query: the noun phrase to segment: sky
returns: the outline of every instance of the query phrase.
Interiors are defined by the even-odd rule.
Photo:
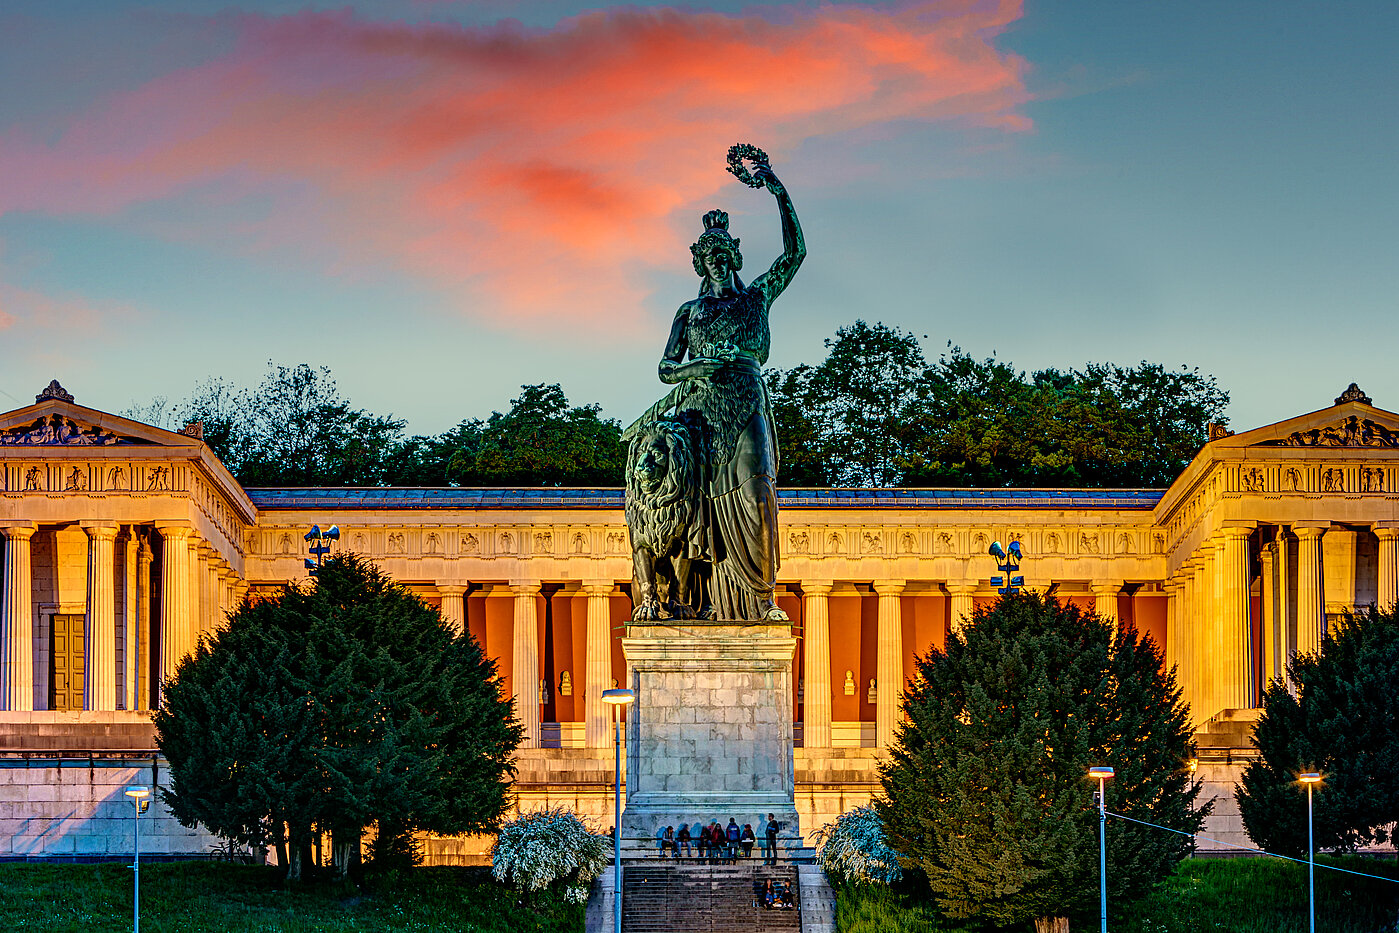
[[[774,201],[724,172],[726,148],[741,141],[764,147],[794,200],[808,241],[808,260],[772,310],[773,366],[819,361],[835,329],[862,317],[915,332],[933,359],[950,344],[1027,369],[1148,361],[1211,372],[1231,395],[1230,425],[1240,431],[1327,406],[1353,380],[1380,406],[1399,411],[1396,312],[1399,234],[1399,2],[908,0],[902,2],[589,6],[563,0],[366,0],[346,3],[83,0],[0,0],[0,410],[22,405],[55,377],[83,404],[112,412],[185,396],[209,376],[255,386],[269,363],[326,365],[354,406],[407,420],[409,433],[433,434],[508,406],[522,384],[560,383],[573,403],[594,403],[626,424],[664,393],[655,371],[675,307],[696,293],[688,248],[707,209],[728,209],[751,277],[766,268],[782,247]]]

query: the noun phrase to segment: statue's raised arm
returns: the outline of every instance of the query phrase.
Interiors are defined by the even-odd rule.
[[[748,181],[740,175],[740,179],[755,187],[762,186],[772,193],[777,201],[782,228],[784,251],[767,272],[759,276],[753,283],[755,287],[761,290],[770,302],[785,290],[806,256],[806,248],[802,231],[791,199],[785,187],[776,176],[765,158],[755,162],[750,176],[754,181]]]

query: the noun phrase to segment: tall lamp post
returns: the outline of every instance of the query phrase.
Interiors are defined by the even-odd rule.
[[[1109,766],[1093,766],[1088,769],[1089,778],[1096,778],[1099,784],[1098,798],[1099,818],[1100,866],[1100,913],[1102,933],[1107,933],[1107,907],[1105,837],[1106,812],[1105,807],[1105,781],[1114,776],[1114,769]]]
[[[311,542],[310,551],[315,557],[314,561],[310,558],[304,559],[304,566],[312,577],[319,573],[324,555],[331,550],[329,541],[337,541],[340,537],[340,531],[337,524],[322,532],[319,525],[313,525],[312,529],[304,535],[304,540]]]
[[[134,884],[133,915],[133,933],[139,933],[140,927],[139,884],[139,815],[149,807],[149,789],[144,786],[130,786],[125,790],[125,795],[131,798],[134,806],[133,831],[133,846],[134,852],[133,871]]]
[[[615,933],[622,933],[622,869],[620,844],[621,784],[621,709],[635,700],[635,694],[631,689],[613,688],[602,691],[602,700],[611,706],[615,729],[614,748],[615,752],[614,785],[614,917]]]
[[[1308,802],[1308,857],[1309,879],[1309,927],[1310,933],[1315,933],[1314,859],[1313,822],[1313,786],[1321,782],[1322,774],[1315,772],[1308,772],[1298,775],[1299,781],[1306,785]]]

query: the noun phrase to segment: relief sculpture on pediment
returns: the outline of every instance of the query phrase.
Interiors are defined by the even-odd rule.
[[[104,432],[94,426],[86,428],[72,420],[55,413],[47,418],[40,418],[31,425],[12,428],[0,433],[0,446],[108,446],[117,444],[119,440],[116,435]]]
[[[1262,442],[1266,446],[1399,448],[1399,431],[1394,431],[1370,419],[1363,419],[1357,416],[1351,416],[1335,425],[1295,432],[1282,439]]]

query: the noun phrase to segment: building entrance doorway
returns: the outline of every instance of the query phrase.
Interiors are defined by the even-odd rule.
[[[54,614],[52,618],[52,630],[50,660],[50,687],[49,708],[53,710],[82,710],[84,706],[84,616],[80,614]]]

